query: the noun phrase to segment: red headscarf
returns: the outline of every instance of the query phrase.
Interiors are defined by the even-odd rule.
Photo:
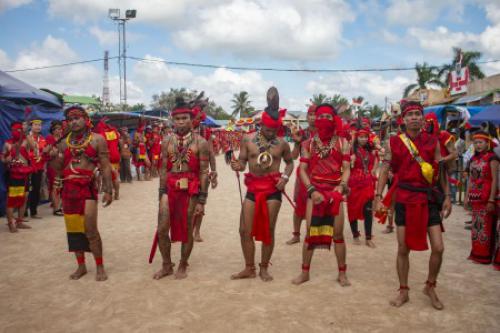
[[[283,121],[282,123],[283,118],[285,115],[287,110],[285,109],[280,109],[278,119],[273,119],[268,113],[264,111],[262,115],[261,122],[262,125],[269,128],[278,129],[282,127]]]
[[[425,123],[425,127],[426,131],[432,124],[432,133],[434,134],[438,134],[439,132],[439,123],[436,114],[431,112],[426,115],[425,114],[426,125]]]
[[[343,126],[342,119],[336,115],[336,111],[334,107],[328,104],[320,104],[316,109],[316,113],[315,126],[317,130],[318,135],[322,141],[330,140],[334,134],[341,132],[343,130]],[[322,114],[330,114],[333,118],[332,120],[324,118],[319,119]]]

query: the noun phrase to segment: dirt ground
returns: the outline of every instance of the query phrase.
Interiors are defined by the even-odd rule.
[[[238,236],[239,197],[236,177],[223,162],[222,158],[218,158],[220,186],[210,194],[202,232],[205,242],[196,244],[191,257],[188,278],[179,282],[169,277],[159,281],[151,279],[154,271],[159,269],[161,262],[159,252],[152,266],[147,261],[156,225],[158,180],[122,185],[122,198],[99,212],[100,231],[104,244],[104,259],[110,280],[100,283],[94,280],[95,268],[92,258],[87,254],[89,274],[78,281],[71,281],[68,277],[76,265],[73,255],[68,253],[63,218],[51,216],[46,204],[41,210],[44,219],[30,222],[33,230],[22,230],[17,234],[10,234],[4,221],[0,227],[0,331],[5,332],[204,332],[306,332],[340,331],[345,332],[500,332],[500,274],[488,266],[476,265],[466,259],[470,249],[470,233],[462,228],[468,217],[461,207],[455,205],[452,216],[445,222],[445,256],[437,290],[445,306],[445,311],[435,311],[421,291],[426,277],[429,252],[411,253],[410,302],[400,309],[392,308],[388,302],[398,287],[395,265],[396,242],[394,234],[386,235],[381,233],[384,227],[378,224],[374,226],[376,249],[353,245],[349,227],[345,231],[348,255],[348,274],[353,286],[344,289],[336,283],[336,263],[333,251],[317,251],[312,264],[311,281],[301,286],[292,285],[291,281],[301,270],[301,244],[285,245],[292,232],[292,209],[288,202],[283,202],[276,233],[276,245],[270,270],[276,280],[266,284],[259,279],[232,281],[228,277],[244,267]],[[172,250],[174,261],[178,263],[180,246],[174,243]],[[291,194],[293,186],[291,182],[286,191]],[[256,263],[261,255],[258,249]]]

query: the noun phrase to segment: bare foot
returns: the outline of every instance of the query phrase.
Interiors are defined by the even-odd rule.
[[[87,270],[85,265],[79,265],[77,269],[74,273],[70,275],[70,279],[74,280],[78,280],[79,279],[86,274],[87,274]]]
[[[309,272],[302,271],[300,275],[294,279],[292,280],[292,284],[299,285],[305,282],[309,281],[310,277],[309,276]]]
[[[394,227],[392,226],[387,226],[385,230],[383,231],[382,232],[382,233],[387,234],[392,233],[394,231]]]
[[[361,245],[361,241],[360,241],[359,237],[355,237],[354,239],[353,237],[353,244],[356,245]]]
[[[19,232],[18,231],[15,224],[13,223],[8,223],[8,227],[10,232],[13,233]]]
[[[285,243],[288,245],[292,245],[298,243],[300,243],[300,236],[293,236],[293,237]]]
[[[17,223],[16,227],[18,228],[16,229],[32,229],[31,226],[28,225],[22,222],[18,223]]]
[[[187,263],[183,263],[181,262],[178,267],[177,271],[175,274],[175,279],[179,280],[181,279],[185,279],[187,276],[187,269],[188,265]]]
[[[259,275],[262,281],[267,282],[272,281],[273,279],[273,277],[269,274],[268,269],[267,267],[261,266],[260,267]]]
[[[230,278],[233,280],[241,279],[254,278],[256,277],[256,273],[255,266],[253,265],[247,265],[244,270],[238,273],[234,274],[232,274]]]
[[[108,278],[103,266],[104,265],[97,265],[96,268],[96,278],[95,276],[96,281],[104,281]]]
[[[366,240],[366,242],[365,242],[368,247],[372,248],[376,248],[376,247],[373,241],[371,240]]]
[[[200,233],[195,233],[194,237],[194,241],[197,242],[203,242],[203,240],[200,235]]]
[[[397,296],[389,302],[390,304],[391,305],[395,307],[401,307],[401,306],[409,301],[409,295],[407,290],[400,290]]]
[[[436,309],[439,310],[443,310],[444,308],[444,306],[439,299],[436,293],[435,292],[435,288],[431,286],[427,285],[426,285],[423,290],[423,293],[429,297],[431,301],[432,306]]]
[[[162,278],[173,274],[174,273],[173,269],[174,265],[173,263],[165,263],[162,265],[162,269],[155,273],[153,277],[153,279],[158,280]]]
[[[339,274],[337,280],[342,287],[352,286],[351,285],[351,284],[347,278],[346,273],[344,272],[339,272]]]

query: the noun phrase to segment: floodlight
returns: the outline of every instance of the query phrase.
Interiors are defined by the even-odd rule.
[[[113,9],[109,9],[108,14],[109,18],[115,20],[120,18],[120,9],[114,8]]]
[[[130,10],[126,10],[126,18],[128,19],[135,18],[136,16],[136,12],[138,11],[134,10],[128,9]]]

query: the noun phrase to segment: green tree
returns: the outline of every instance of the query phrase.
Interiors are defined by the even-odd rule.
[[[133,105],[128,109],[131,111],[143,111],[145,109],[145,105],[142,103],[137,103]]]
[[[249,98],[248,92],[244,91],[241,91],[241,92],[233,94],[233,99],[230,101],[233,103],[231,116],[234,118],[239,115],[239,118],[251,116],[249,115],[255,110],[250,101]]]
[[[485,78],[485,74],[481,70],[477,62],[482,56],[481,52],[475,51],[463,51],[459,48],[455,47],[453,48],[454,58],[450,64],[445,64],[439,69],[438,76],[449,86],[450,73],[455,70],[461,54],[462,54],[462,67],[468,67],[471,81],[472,80]]]
[[[328,98],[327,95],[320,93],[321,94],[313,95],[313,96],[310,100],[312,104],[319,105],[325,103],[327,103]]]
[[[406,97],[418,89],[426,89],[432,86],[444,87],[447,85],[439,79],[439,73],[438,68],[434,66],[430,66],[425,62],[421,64],[416,63],[415,68],[417,75],[417,82],[409,85],[404,89],[403,96]]]

